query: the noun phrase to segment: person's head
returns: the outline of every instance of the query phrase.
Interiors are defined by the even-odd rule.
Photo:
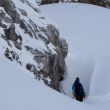
[[[76,77],[76,81],[79,82],[80,82],[80,81],[79,77]]]

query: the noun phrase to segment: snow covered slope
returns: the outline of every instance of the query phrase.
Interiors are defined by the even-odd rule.
[[[48,16],[56,22],[59,26],[62,33],[62,37],[63,35],[67,41],[69,45],[69,52],[68,57],[66,61],[67,65],[67,75],[65,81],[63,82],[64,88],[63,88],[66,92],[67,94],[71,96],[71,87],[77,75],[78,76],[80,77],[86,91],[86,94],[98,96],[103,95],[109,97],[110,89],[110,10],[92,5],[82,4],[74,4],[70,3],[72,4],[61,4],[49,5],[41,6],[40,9]]]
[[[96,104],[95,106],[91,104],[83,103],[78,102],[73,99],[66,96],[60,93],[53,90],[46,86],[42,83],[36,80],[32,77],[26,73],[22,71],[20,71],[18,67],[15,68],[15,65],[11,62],[5,59],[5,57],[0,58],[0,109],[3,110],[74,110],[72,109],[79,110],[98,110],[96,109],[104,110],[105,106],[108,107],[110,106],[105,105],[101,106]]]
[[[75,102],[74,100],[63,95],[58,92],[54,91],[54,90],[49,88],[42,83],[34,79],[29,75],[27,75],[27,73],[21,71],[10,62],[0,57],[0,109],[3,110],[67,110],[67,109],[71,110],[75,108],[79,110],[83,110],[80,108],[81,106],[82,107],[86,110],[89,110],[85,108],[87,108],[90,106],[86,104],[82,104],[78,102]],[[93,106],[91,110],[95,108]],[[79,104],[80,106],[79,108]]]
[[[97,97],[94,102],[94,97],[92,97],[92,100],[87,99],[87,103],[81,103],[76,101],[70,97],[64,95],[51,89],[46,86],[41,82],[39,82],[31,77],[30,73],[30,71],[28,75],[27,72],[25,68],[23,70],[22,66],[25,67],[26,63],[30,62],[30,63],[34,62],[33,57],[32,57],[34,53],[33,48],[31,51],[27,52],[24,46],[24,42],[22,45],[22,49],[20,50],[16,48],[13,42],[13,40],[9,40],[5,39],[4,28],[0,28],[0,79],[0,109],[3,110],[102,110],[109,109],[110,107],[110,99],[109,94],[102,97]],[[82,56],[83,52],[79,54],[72,51],[71,52],[67,60],[67,64],[68,64],[70,60],[76,63],[72,63],[75,64],[70,68],[69,69],[68,66],[72,66],[71,65],[71,61],[70,64],[66,67],[73,72],[72,68],[73,66],[75,69],[74,65],[76,65],[76,67],[80,65],[83,70],[82,65],[86,64],[91,60],[89,56],[87,60],[87,54],[83,54],[86,55],[86,57]],[[43,41],[39,37],[39,42],[36,41],[38,40],[34,38],[30,38],[31,36],[26,33],[21,29],[17,23],[14,23],[17,32],[19,33],[23,31],[20,35],[22,35],[23,40],[24,41],[28,42],[25,44],[28,44],[34,48],[34,44],[39,43],[40,39],[42,43],[37,46],[43,47],[42,46]],[[7,26],[11,26],[6,23],[7,17],[12,19],[4,10],[4,9],[0,7],[0,12],[5,12],[5,16],[0,25],[6,28],[5,23]],[[73,76],[75,74],[69,74],[69,76],[67,76],[67,80],[64,83],[65,90],[70,89],[65,86],[66,82],[69,85],[73,84],[68,82],[69,81],[73,81],[73,77],[69,77],[72,75]],[[10,62],[4,55],[4,53],[6,48],[8,48],[12,51],[7,50],[8,52],[9,57],[8,58],[14,62]],[[47,26],[46,22],[47,20],[43,21],[45,22],[44,25],[41,19],[41,21],[37,23],[41,23],[41,24],[36,24],[39,26],[43,25]],[[49,46],[51,49],[55,48],[55,47],[51,42]],[[16,4],[16,8],[19,5],[18,1],[14,0],[12,0],[16,2],[13,3],[17,3],[18,3],[18,5]],[[28,7],[29,3],[27,6],[27,2],[21,5]],[[17,55],[12,52],[16,52],[19,56],[20,57],[14,57]],[[24,19],[29,23],[30,22],[26,19],[30,18],[28,17]],[[88,67],[92,65],[95,64],[90,62],[90,65]],[[101,100],[104,102],[99,103],[99,100]],[[22,61],[21,64],[23,65],[18,64],[21,62],[18,61]],[[33,54],[28,53],[32,51]],[[42,30],[41,32],[40,30],[41,34],[43,34]],[[71,88],[68,94],[70,94]],[[44,35],[47,39],[48,37],[45,36],[45,33]],[[26,0],[21,0],[22,2]],[[37,15],[35,16],[39,19]],[[42,50],[40,47],[40,51],[42,51]],[[34,21],[36,22],[35,25],[38,21]],[[34,27],[31,24],[32,28]],[[10,47],[9,43],[10,44],[12,45]],[[32,11],[30,7],[29,9]],[[70,44],[71,46],[71,43],[69,40]],[[45,47],[44,45],[43,50]],[[18,10],[18,8],[15,9]],[[22,14],[21,17],[23,17]],[[89,61],[87,62],[86,62],[84,61]],[[84,83],[86,84],[85,86],[88,84]],[[4,1],[6,0],[1,0]],[[15,36],[16,38],[16,33]],[[23,59],[26,58],[25,60]],[[78,69],[77,67],[76,70]]]
[[[6,58],[13,62],[15,65],[19,65],[33,73],[37,79],[44,81],[45,84],[57,90],[59,90],[59,80],[62,75],[63,77],[64,72],[63,72],[65,64],[65,60],[64,60],[67,54],[68,47],[66,41],[62,38],[60,38],[60,33],[55,24],[50,20],[44,16],[42,14],[38,7],[36,2],[33,0],[0,0],[0,52],[0,56],[6,56]],[[62,73],[58,70],[62,69]]]

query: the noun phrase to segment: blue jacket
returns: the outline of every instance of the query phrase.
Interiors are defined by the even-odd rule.
[[[72,93],[75,97],[77,94],[82,94],[84,98],[85,96],[85,94],[84,89],[81,83],[77,81],[75,81],[72,87]],[[77,92],[76,88],[77,90],[77,86],[79,90],[77,91],[79,92]]]

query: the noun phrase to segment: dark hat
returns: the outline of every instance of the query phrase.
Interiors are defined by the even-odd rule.
[[[79,77],[76,77],[76,81],[80,82],[78,81],[80,81]]]

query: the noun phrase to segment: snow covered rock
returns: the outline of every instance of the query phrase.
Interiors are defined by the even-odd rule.
[[[5,57],[12,61],[16,64],[20,65],[25,68],[31,72],[35,75],[36,79],[43,80],[45,84],[59,91],[59,80],[63,77],[65,65],[65,58],[67,55],[68,50],[68,46],[66,42],[63,38],[60,38],[60,34],[56,26],[50,21],[43,16],[40,11],[35,2],[26,0],[0,0],[0,52],[2,57],[6,56]]]

